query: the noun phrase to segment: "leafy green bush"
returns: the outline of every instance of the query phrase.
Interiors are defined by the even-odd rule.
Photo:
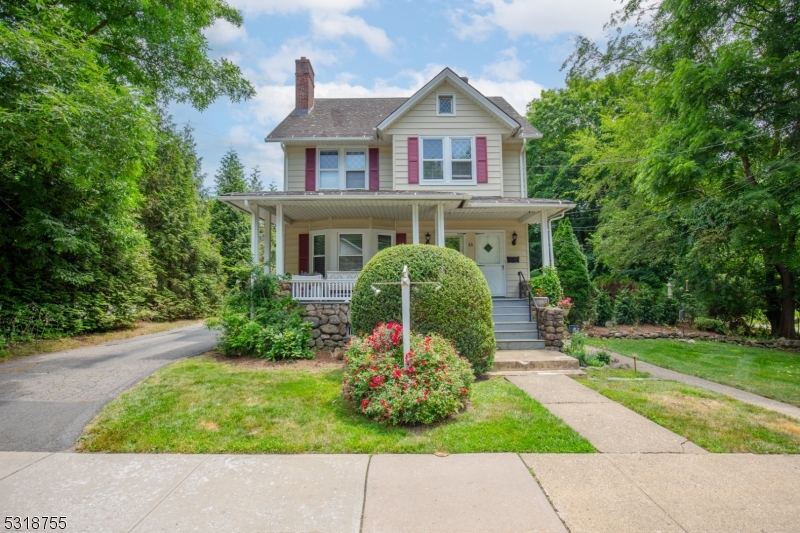
[[[626,289],[622,289],[618,294],[614,306],[614,321],[619,324],[625,324],[630,325],[638,323],[638,319],[636,303],[634,293]]]
[[[218,347],[225,354],[254,356],[270,360],[293,359],[309,359],[314,357],[314,352],[309,347],[311,339],[311,324],[302,320],[301,310],[290,297],[279,299],[277,295],[279,290],[279,280],[276,276],[263,273],[259,267],[248,271],[252,278],[252,282],[246,277],[239,277],[216,317],[208,321],[207,325],[211,328],[219,329],[222,333]]]
[[[694,327],[699,330],[703,331],[714,332],[721,334],[726,334],[727,332],[726,324],[722,320],[704,317],[698,317],[694,319]]]
[[[532,271],[530,279],[530,287],[534,296],[545,296],[549,298],[550,304],[555,305],[558,301],[562,300],[564,295],[557,270],[551,266],[545,266],[539,271]]]
[[[579,243],[574,233],[569,219],[565,218],[559,222],[558,228],[553,237],[555,264],[564,294],[571,298],[574,304],[574,308],[571,312],[571,319],[579,322],[587,317],[591,300],[595,293],[588,271],[587,260]]]
[[[614,317],[613,303],[608,292],[600,289],[595,300],[595,313],[596,324],[603,325],[607,322],[612,321]]]
[[[609,353],[603,348],[601,348],[596,355],[597,360],[604,364],[609,364],[611,361],[611,357]]]
[[[375,295],[371,288],[372,283],[399,281],[404,265],[408,265],[411,279],[415,282],[441,282],[441,290],[436,291],[433,285],[418,285],[412,289],[411,316],[413,330],[423,334],[435,333],[453,341],[458,352],[470,362],[475,373],[479,374],[491,369],[496,348],[492,317],[492,302],[488,284],[476,264],[456,251],[447,248],[423,245],[400,245],[380,251],[364,266],[355,285],[351,302],[351,327],[354,332],[370,332],[381,322],[400,322],[402,318],[400,285],[382,285],[380,295]]]
[[[392,322],[380,325],[366,338],[353,338],[347,353],[342,392],[344,397],[352,407],[370,418],[390,425],[407,424],[430,424],[458,412],[468,398],[474,378],[469,362],[458,355],[452,343],[436,334],[426,336],[411,333],[411,348],[406,357],[408,368],[404,369],[402,346],[402,326]]]
[[[660,310],[658,304],[658,298],[659,294],[646,284],[641,284],[634,295],[634,300],[635,304],[637,321],[643,324],[652,324],[654,325],[662,323],[660,315]]]

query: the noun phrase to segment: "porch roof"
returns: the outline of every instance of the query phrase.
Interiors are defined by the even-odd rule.
[[[274,208],[281,203],[285,217],[290,221],[323,219],[328,217],[339,218],[368,218],[410,219],[412,215],[412,204],[418,205],[420,219],[435,219],[436,205],[443,204],[446,218],[475,219],[514,219],[520,222],[532,221],[544,211],[553,218],[573,208],[575,204],[567,200],[524,198],[490,197],[473,196],[469,194],[449,191],[316,191],[312,192],[298,191],[266,191],[264,192],[230,193],[216,197],[217,199],[249,214],[259,208],[274,214]]]

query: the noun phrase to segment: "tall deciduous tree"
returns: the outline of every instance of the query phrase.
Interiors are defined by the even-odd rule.
[[[794,322],[800,267],[797,244],[800,227],[800,204],[798,174],[800,170],[800,52],[800,2],[793,0],[720,0],[702,3],[689,0],[664,0],[656,6],[642,0],[628,0],[610,23],[622,27],[634,21],[636,30],[616,32],[602,51],[588,39],[582,39],[572,62],[571,73],[587,76],[606,70],[634,70],[653,79],[649,100],[658,130],[649,138],[637,167],[634,186],[653,202],[667,202],[675,206],[711,206],[716,214],[690,229],[700,241],[711,235],[722,236],[736,253],[761,259],[765,278],[760,290],[774,334],[794,338]]]
[[[110,327],[133,320],[154,280],[148,261],[148,244],[135,219],[141,198],[137,187],[143,159],[153,149],[153,116],[130,89],[110,84],[83,32],[73,30],[63,7],[27,10],[25,17],[0,22],[0,233],[0,329],[12,322],[42,321],[39,333],[78,332],[92,329]]]
[[[169,118],[165,117],[160,120],[156,156],[146,167],[140,183],[140,188],[145,199],[140,218],[150,245],[151,259],[156,277],[156,286],[148,302],[159,319],[190,318],[208,316],[219,302],[222,294],[222,270],[218,244],[210,233],[210,205],[201,192],[203,177],[191,130],[187,127],[179,132]]]

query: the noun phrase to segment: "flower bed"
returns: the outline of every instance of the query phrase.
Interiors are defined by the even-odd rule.
[[[391,322],[387,324],[380,324],[367,338],[354,338],[351,342],[345,360],[345,370],[342,390],[344,397],[352,407],[370,418],[390,425],[407,424],[429,424],[456,413],[466,404],[474,378],[470,363],[458,354],[452,342],[434,334],[427,336],[411,333],[411,350],[405,355],[407,369],[404,364],[402,349],[402,325]]]

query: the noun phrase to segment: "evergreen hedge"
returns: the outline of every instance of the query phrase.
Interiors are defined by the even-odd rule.
[[[412,288],[411,309],[412,331],[423,334],[436,333],[454,342],[459,354],[469,360],[475,373],[479,375],[492,367],[496,346],[493,328],[491,295],[487,282],[475,263],[454,250],[426,245],[400,245],[380,251],[364,266],[355,285],[351,302],[351,326],[354,333],[369,334],[381,322],[402,322],[400,285],[382,285],[377,296],[370,287],[375,282],[399,282],[404,265],[408,265],[412,282],[433,281],[442,283],[441,290],[435,291],[435,285],[423,285]]]

